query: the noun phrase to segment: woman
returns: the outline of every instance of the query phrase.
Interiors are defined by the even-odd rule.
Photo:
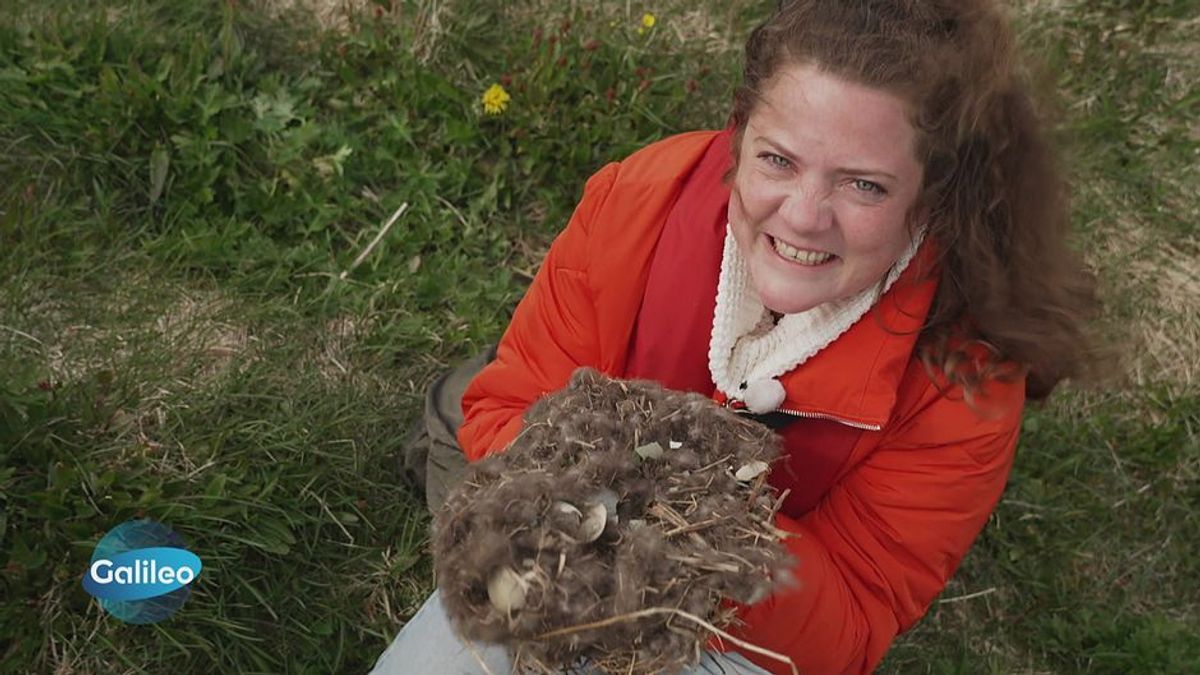
[[[1014,51],[1012,31],[995,3],[978,0],[875,1],[801,0],[786,3],[749,37],[743,85],[736,91],[730,130],[686,134],[661,141],[595,174],[566,230],[556,239],[491,360],[464,393],[458,441],[470,461],[501,450],[520,431],[523,411],[535,399],[564,385],[574,368],[587,364],[617,377],[654,379],[674,389],[699,391],[780,429],[787,456],[773,468],[771,483],[788,494],[776,524],[797,535],[788,539],[800,584],[741,611],[739,637],[789,657],[805,673],[870,672],[896,636],[918,621],[944,586],[1001,496],[1014,457],[1024,402],[1045,398],[1063,378],[1081,373],[1090,352],[1081,325],[1094,306],[1091,281],[1065,243],[1067,215],[1062,185]],[[706,657],[712,672],[790,672],[778,662],[750,653]],[[393,673],[418,640],[402,633],[378,667]],[[412,624],[434,625],[436,596]]]

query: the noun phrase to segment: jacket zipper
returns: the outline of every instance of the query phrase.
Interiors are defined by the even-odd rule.
[[[821,419],[831,421],[854,428],[871,431],[880,431],[882,427],[879,425],[873,425],[849,420],[826,414],[777,408],[772,412],[777,412],[808,419]],[[753,413],[748,412],[748,408],[734,408],[730,403],[736,399],[727,399],[724,405],[732,410],[736,413],[748,415]]]

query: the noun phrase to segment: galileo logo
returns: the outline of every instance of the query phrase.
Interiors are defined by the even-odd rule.
[[[199,574],[202,566],[199,558],[185,548],[181,537],[163,524],[150,520],[133,520],[115,527],[104,536],[97,546],[83,580],[84,589],[99,600],[102,607],[112,615],[128,623],[145,624],[157,622],[167,618],[178,610],[190,594],[189,586]]]

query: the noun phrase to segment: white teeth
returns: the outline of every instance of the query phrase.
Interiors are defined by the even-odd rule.
[[[834,256],[833,254],[802,251],[791,246],[776,238],[772,237],[775,248],[779,253],[792,260],[805,265],[817,265],[825,262]]]

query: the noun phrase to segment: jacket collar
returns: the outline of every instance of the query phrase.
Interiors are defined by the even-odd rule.
[[[900,383],[913,357],[917,339],[933,300],[937,283],[932,264],[935,259],[933,239],[927,238],[920,247],[913,261],[891,288],[872,309],[839,338],[799,367],[779,378],[787,393],[782,409],[874,430],[884,427],[890,419],[897,400]]]

